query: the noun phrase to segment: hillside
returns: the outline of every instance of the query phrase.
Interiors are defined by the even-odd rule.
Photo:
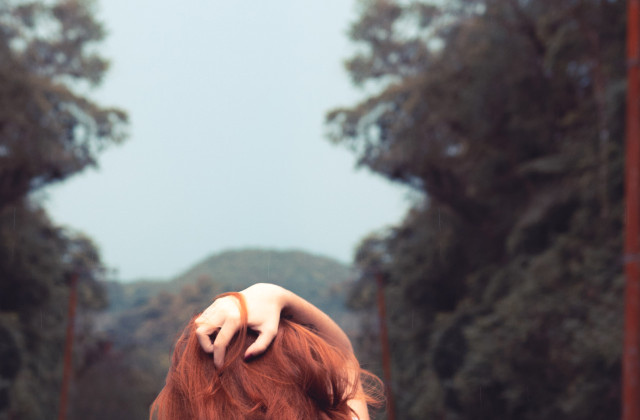
[[[169,281],[148,279],[126,283],[114,281],[105,283],[109,298],[109,312],[118,313],[136,307],[142,306],[161,292],[176,293],[187,284],[193,284],[200,280],[211,280],[224,291],[238,291],[258,282],[268,282],[280,285],[304,297],[327,312],[343,311],[343,298],[335,298],[342,291],[345,283],[352,277],[350,268],[335,260],[301,251],[283,251],[256,249],[227,251],[209,256]]]

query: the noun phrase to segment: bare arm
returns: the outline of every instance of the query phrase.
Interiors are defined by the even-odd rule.
[[[297,323],[312,325],[315,331],[326,341],[346,354],[353,354],[353,350],[349,339],[339,326],[327,315],[315,306],[293,293],[277,285],[262,283],[258,283],[242,291],[246,301],[248,310],[248,327],[259,333],[258,340],[247,349],[245,357],[255,356],[264,352],[271,343],[277,332],[281,314],[290,315]],[[231,339],[240,326],[240,314],[236,300],[232,297],[224,297],[213,302],[196,320],[196,333],[202,347],[206,352],[214,353],[214,360],[217,366],[221,366],[224,360],[225,350]],[[214,342],[209,337],[218,329],[220,330]]]
[[[282,296],[284,314],[292,317],[297,323],[305,325],[311,325],[317,334],[326,341],[337,348],[345,354],[353,354],[353,349],[350,340],[344,332],[329,316],[313,305],[299,296],[287,290],[283,289],[284,293]]]

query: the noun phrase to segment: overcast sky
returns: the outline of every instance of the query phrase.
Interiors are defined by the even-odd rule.
[[[102,103],[121,107],[131,115],[130,137],[124,144],[108,149],[101,157],[99,170],[90,170],[48,190],[47,207],[55,221],[89,234],[101,249],[104,261],[123,280],[172,277],[209,255],[228,249],[251,247],[304,250],[351,262],[356,244],[369,232],[400,222],[409,204],[404,189],[364,170],[354,170],[355,158],[347,149],[330,144],[324,136],[323,115],[334,107],[355,104],[362,94],[353,88],[341,63],[355,50],[346,37],[347,28],[356,15],[355,1],[343,0],[301,1],[297,0],[245,1],[197,0],[101,0],[98,13],[110,33],[101,50],[113,63],[104,85],[93,95]]]

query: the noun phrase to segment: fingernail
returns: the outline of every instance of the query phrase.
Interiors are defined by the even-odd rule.
[[[245,355],[244,360],[247,361],[253,357],[254,356],[250,353],[249,353]]]

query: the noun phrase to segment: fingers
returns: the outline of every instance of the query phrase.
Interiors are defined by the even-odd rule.
[[[255,342],[248,347],[246,351],[244,356],[245,360],[259,355],[265,352],[275,337],[277,333],[277,326],[268,326],[260,329],[259,333],[260,333]]]
[[[214,363],[218,370],[223,366],[227,348],[234,336],[241,329],[241,310],[235,297],[224,296],[214,301],[195,321],[195,332],[200,345],[205,352],[213,353]],[[267,299],[264,293],[244,295],[247,302],[248,312],[247,326],[260,334],[245,352],[245,359],[262,354],[270,345],[277,333],[282,306],[273,300]],[[210,337],[218,330],[215,338]]]
[[[196,328],[196,335],[199,342],[203,350],[208,353],[212,353],[214,350],[213,344],[210,337],[217,329],[211,325],[206,324],[200,326]]]
[[[214,363],[217,369],[221,368],[223,364],[227,346],[239,328],[240,324],[239,320],[228,318],[218,333],[212,346],[214,355]]]
[[[198,340],[203,350],[208,353],[212,353],[214,350],[213,343],[211,339],[211,335],[218,330],[223,321],[222,315],[218,314],[214,314],[209,318],[205,312],[195,320],[196,328],[195,332]]]

